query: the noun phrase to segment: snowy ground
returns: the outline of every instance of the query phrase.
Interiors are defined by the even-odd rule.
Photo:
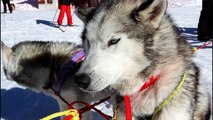
[[[75,27],[66,28],[66,32],[62,32],[54,27],[50,26],[50,24],[53,20],[56,21],[56,17],[54,20],[55,11],[48,11],[34,10],[32,11],[16,11],[12,14],[1,14],[1,40],[9,46],[11,46],[22,41],[30,41],[34,40],[49,41],[69,41],[76,42],[79,44],[81,43],[80,38],[80,34],[83,28],[83,24],[74,14],[74,23],[79,26]],[[18,85],[14,82],[6,80],[1,65],[1,119],[10,120],[36,120],[59,110],[58,106],[56,101],[50,97],[46,96],[42,93],[36,93],[30,90],[25,88]],[[189,0],[188,1],[187,5],[180,2],[181,0],[177,1],[179,2],[174,3],[169,7],[168,11],[174,19],[175,23],[179,26],[180,31],[184,33],[182,35],[187,37],[189,42],[192,46],[196,47],[202,44],[202,43],[196,40],[197,32],[196,30],[200,13],[201,7],[201,0],[197,0],[196,3]],[[211,93],[212,89],[212,47],[208,47],[199,51],[195,54],[194,61],[200,66],[202,74],[202,78],[203,82]],[[103,118],[94,113],[95,120],[100,120]],[[110,113],[110,111],[106,109],[106,113]],[[103,110],[102,106],[98,107]]]

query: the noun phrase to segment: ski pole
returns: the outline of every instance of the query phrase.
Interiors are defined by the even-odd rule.
[[[58,10],[59,9],[56,9],[54,17],[52,22],[53,24]]]

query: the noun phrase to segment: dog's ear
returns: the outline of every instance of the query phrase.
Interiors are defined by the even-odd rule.
[[[86,23],[87,18],[90,12],[94,9],[96,8],[94,7],[91,7],[87,8],[77,8],[77,10],[75,12],[78,17],[85,23]]]
[[[149,24],[151,24],[154,28],[158,28],[164,14],[165,14],[167,7],[167,0],[139,0],[139,7],[134,10],[133,9],[132,15],[133,19],[137,22],[149,22]],[[142,3],[140,2],[143,1]]]
[[[7,46],[1,41],[1,43],[2,55],[6,57],[8,60],[8,58],[12,53],[12,49]]]

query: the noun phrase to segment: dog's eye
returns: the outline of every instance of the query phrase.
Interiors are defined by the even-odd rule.
[[[121,38],[117,39],[113,39],[115,38],[111,39],[108,43],[108,47],[112,45],[114,45],[118,43],[119,42]]]

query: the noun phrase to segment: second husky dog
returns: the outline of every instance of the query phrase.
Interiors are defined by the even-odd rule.
[[[200,74],[199,69],[192,61],[193,54],[189,46],[184,38],[180,37],[174,24],[169,15],[166,14],[167,2],[166,0],[102,0],[99,6],[90,13],[82,36],[84,49],[87,56],[77,74],[76,84],[85,91],[92,92],[100,91],[109,86],[115,89],[121,96],[128,95],[130,98],[133,117],[134,120],[141,120],[150,119],[158,106],[173,92],[180,82],[186,70],[189,71],[183,85],[174,97],[157,115],[156,120],[210,120],[211,114],[211,107],[210,96],[200,81]],[[125,112],[123,100],[116,100],[119,108],[118,120],[125,120]],[[144,84],[148,81],[151,76],[159,76],[157,81],[144,91],[138,92]]]
[[[62,111],[67,110],[68,106],[62,100],[55,96],[53,90],[47,90],[43,89],[47,84],[51,84],[51,86],[55,85],[58,83],[61,73],[62,67],[70,60],[71,56],[73,56],[75,52],[81,49],[81,46],[68,42],[46,42],[30,41],[27,41],[16,44],[12,48],[8,47],[2,42],[1,43],[3,62],[3,66],[6,77],[10,80],[13,80],[20,84],[36,91],[42,91],[47,94],[55,98],[58,102]],[[63,84],[60,92],[62,97],[70,103],[74,101],[82,101],[90,103],[93,100],[98,100],[105,97],[105,92],[98,94],[92,94],[86,93],[82,91],[74,84],[73,77],[77,70],[79,69],[80,65],[78,65],[71,69],[71,70]],[[91,112],[86,112],[88,113],[84,113],[82,119],[85,120],[91,120]],[[77,105],[76,108],[81,108],[86,107],[83,105]]]

